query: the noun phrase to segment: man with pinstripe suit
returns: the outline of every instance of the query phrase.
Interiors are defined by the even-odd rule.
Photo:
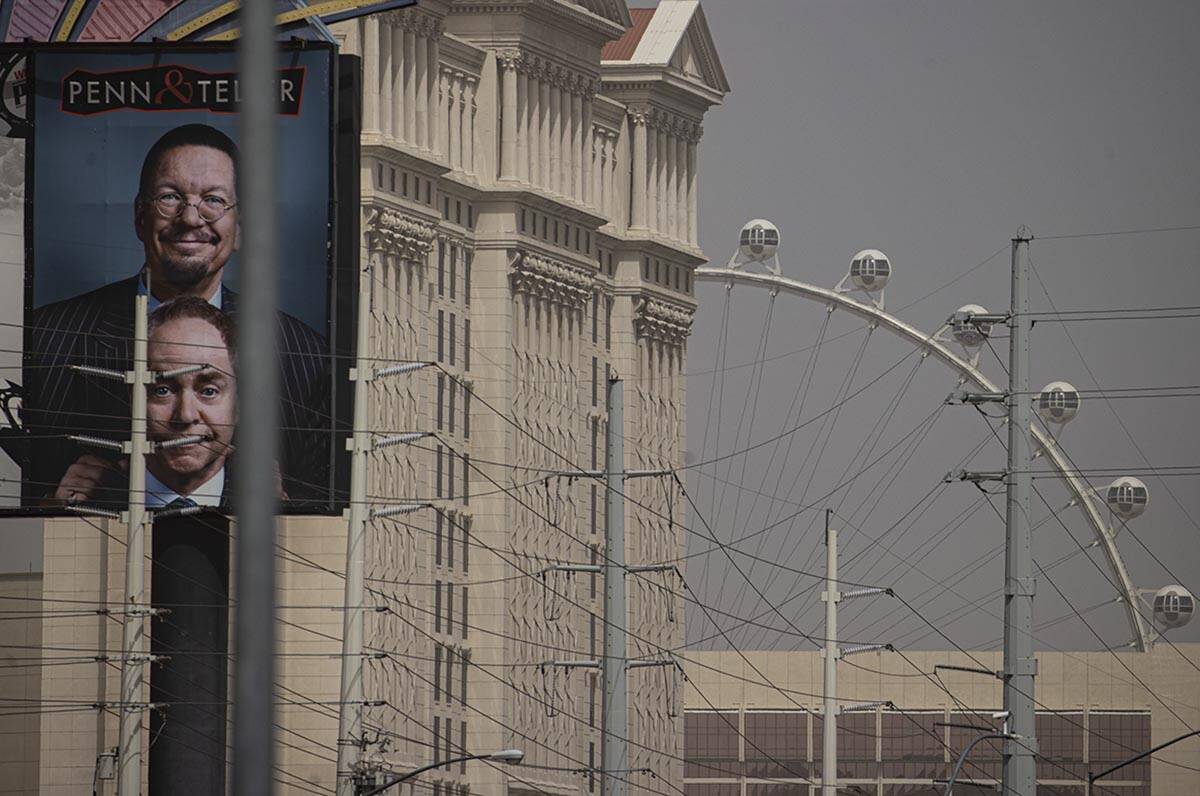
[[[70,370],[70,365],[87,365],[122,371],[131,368],[134,296],[149,289],[151,311],[164,302],[183,296],[196,296],[236,317],[239,296],[221,283],[225,265],[238,247],[240,234],[236,188],[237,147],[229,137],[209,125],[191,124],[169,130],[149,150],[142,166],[134,211],[134,226],[145,253],[145,265],[128,278],[35,310],[27,332],[23,425],[33,441],[24,477],[26,502],[43,502],[52,497],[68,468],[96,450],[85,450],[64,439],[67,434],[90,434],[117,440],[128,438],[130,409],[127,385]],[[282,438],[280,469],[290,508],[305,508],[327,500],[330,460],[330,384],[328,351],[324,337],[299,320],[281,311],[278,315]]]

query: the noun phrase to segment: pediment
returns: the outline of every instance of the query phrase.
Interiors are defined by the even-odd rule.
[[[592,13],[626,28],[632,24],[629,10],[625,0],[574,0],[575,4],[580,6]]]

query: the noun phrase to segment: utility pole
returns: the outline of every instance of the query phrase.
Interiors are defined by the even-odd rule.
[[[627,675],[626,671],[627,643],[625,626],[628,620],[626,601],[623,475],[624,471],[623,430],[623,382],[615,378],[607,384],[606,485],[605,544],[604,582],[605,588],[605,611],[602,764],[602,796],[626,796],[628,782],[617,773],[628,769]]]
[[[1013,736],[1004,741],[1002,772],[1003,792],[1023,796],[1035,796],[1036,784],[1035,756],[1036,751],[1034,697],[1036,666],[1032,638],[1032,607],[1035,590],[1031,544],[1030,504],[1032,487],[1031,406],[1029,382],[1028,246],[1031,238],[1022,229],[1012,241],[1011,292],[1009,320],[1010,337],[1008,407],[1008,455],[1006,487],[1006,552],[1003,693],[1004,709],[1009,712],[1009,730]]]
[[[368,358],[372,275],[369,265],[361,271],[358,296],[355,369],[351,376],[355,383],[351,441],[351,477],[346,556],[339,726],[337,756],[337,796],[355,796],[357,768],[361,761],[363,730],[363,629],[365,530],[369,510],[367,504],[367,457],[371,447],[369,427],[371,371]]]
[[[822,796],[836,796],[837,784],[837,723],[836,665],[839,654],[837,642],[837,604],[840,598],[838,587],[837,530],[830,527],[831,510],[826,509],[825,515],[826,573],[826,588],[821,597],[825,604],[825,645],[822,653],[824,661],[823,692],[823,749]]]
[[[137,796],[140,792],[142,768],[141,731],[144,708],[143,689],[145,618],[150,611],[145,592],[144,571],[146,520],[145,500],[147,439],[147,389],[150,378],[148,366],[148,308],[149,274],[147,270],[147,295],[135,296],[133,367],[128,378],[131,384],[131,439],[129,445],[129,473],[125,575],[125,588],[119,733],[118,796]]]
[[[242,237],[240,285],[243,305],[239,317],[238,387],[249,399],[243,403],[238,425],[239,447],[235,491],[237,529],[235,591],[237,598],[235,615],[232,784],[233,796],[269,796],[275,792],[276,550],[276,515],[278,507],[276,473],[280,407],[277,332],[279,182],[277,140],[278,49],[275,30],[275,2],[250,0],[241,4],[238,67],[242,101],[238,119],[242,146],[238,174]]]

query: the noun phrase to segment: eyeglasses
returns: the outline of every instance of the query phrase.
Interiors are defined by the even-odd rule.
[[[150,200],[159,215],[165,219],[174,219],[181,215],[185,208],[194,207],[202,220],[208,223],[212,223],[218,221],[228,212],[236,207],[238,203],[230,203],[221,197],[213,195],[202,196],[199,201],[194,203],[187,202],[182,195],[176,192],[168,191]]]

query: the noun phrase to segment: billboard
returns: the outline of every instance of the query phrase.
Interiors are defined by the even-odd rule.
[[[152,372],[192,370],[155,381],[147,391],[147,434],[158,445],[147,459],[147,505],[154,508],[195,506],[231,511],[238,406],[255,398],[237,391],[238,275],[253,264],[239,260],[242,212],[238,199],[238,63],[234,49],[159,44],[61,48],[34,45],[24,60],[28,83],[24,233],[25,249],[24,331],[19,433],[8,432],[0,441],[21,472],[21,510],[63,512],[73,503],[120,511],[128,499],[127,456],[112,445],[130,439],[130,385],[110,377],[132,368],[135,296],[147,294],[150,308],[147,359]],[[340,350],[334,307],[339,306],[334,261],[334,128],[336,72],[333,48],[312,42],[283,46],[277,79],[280,176],[278,198],[280,282],[278,320],[281,430],[277,485],[284,512],[320,513],[336,510],[336,475],[345,470],[335,443],[342,391],[335,387],[332,350]]]

